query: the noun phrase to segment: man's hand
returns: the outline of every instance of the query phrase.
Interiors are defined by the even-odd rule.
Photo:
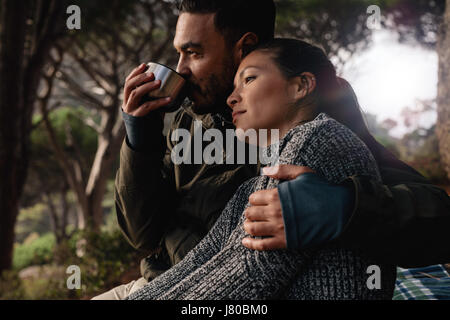
[[[266,250],[283,249],[287,247],[281,204],[278,193],[278,189],[272,189],[268,190],[261,190],[254,193],[249,197],[250,207],[246,209],[245,214],[246,219],[244,223],[244,230],[252,236],[260,236],[267,237],[262,239],[244,238],[242,242],[247,248],[257,250]],[[303,173],[314,172],[311,168],[292,165],[281,165],[276,167],[264,168],[263,173],[272,178],[282,180],[293,180]]]
[[[147,102],[141,105],[141,101],[145,94],[147,94],[152,91],[159,89],[161,82],[160,80],[155,80],[154,73],[144,73],[146,64],[142,64],[133,70],[126,79],[124,90],[124,96],[122,108],[124,112],[136,117],[142,117],[155,110],[167,105],[172,101],[169,97]]]

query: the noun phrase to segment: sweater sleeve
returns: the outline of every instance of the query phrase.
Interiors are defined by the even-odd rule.
[[[226,207],[210,231],[199,243],[196,247],[187,254],[183,260],[147,284],[146,286],[130,295],[127,299],[132,300],[149,300],[158,299],[181,281],[188,278],[190,274],[194,273],[197,269],[201,267],[223,248],[223,246],[238,223],[240,217],[234,212],[241,212],[245,209],[241,202],[237,201],[238,198],[248,197],[252,190],[252,179],[239,187],[232,199],[228,202]]]

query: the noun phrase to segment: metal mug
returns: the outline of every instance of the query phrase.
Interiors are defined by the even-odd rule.
[[[186,97],[185,90],[184,90],[186,81],[181,75],[172,69],[160,63],[151,62],[147,64],[146,73],[154,73],[155,80],[161,80],[161,85],[159,89],[151,91],[144,97],[143,102],[148,101],[154,100],[162,98],[171,97],[172,101],[170,104],[159,109],[164,112],[173,112],[179,109],[181,105]]]

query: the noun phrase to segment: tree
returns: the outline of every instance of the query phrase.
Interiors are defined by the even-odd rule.
[[[439,57],[439,74],[438,95],[437,99],[438,107],[438,117],[436,131],[439,143],[439,150],[441,157],[441,161],[447,173],[448,179],[450,179],[450,0],[446,0],[446,9],[443,22],[441,28],[437,49]]]
[[[276,0],[277,10],[277,36],[294,37],[307,40],[321,46],[325,51],[334,61],[338,69],[343,66],[355,52],[365,49],[370,44],[372,31],[365,25],[368,17],[367,11],[367,7],[379,1],[355,0],[337,0],[333,1],[323,0],[307,0],[303,1],[291,0]]]
[[[0,190],[0,272],[11,267],[14,236],[14,227],[18,213],[20,200],[27,174],[27,170],[30,156],[30,143],[29,138],[33,108],[41,70],[47,59],[52,43],[58,39],[64,31],[59,27],[64,25],[61,20],[64,16],[63,6],[65,1],[51,0],[47,1],[15,0],[2,0],[1,4],[0,31],[0,172],[1,179]]]
[[[438,92],[437,99],[437,118],[436,133],[439,143],[439,152],[441,156],[441,161],[447,173],[448,178],[450,179],[450,0],[419,0],[415,1],[399,0],[388,1],[387,9],[390,16],[391,27],[400,34],[400,41],[405,42],[413,42],[418,43],[427,48],[436,50],[438,54],[439,58]]]
[[[58,45],[52,62],[47,69],[45,80],[45,93],[40,99],[41,110],[53,149],[67,181],[77,198],[79,229],[88,228],[99,231],[103,215],[102,201],[105,193],[107,180],[113,174],[112,169],[125,135],[124,125],[120,115],[121,97],[125,77],[130,70],[142,61],[155,61],[170,63],[174,62],[175,55],[166,53],[172,41],[176,20],[174,8],[170,3],[152,0],[143,0],[126,3],[119,1],[109,2],[109,10],[105,12],[103,20],[93,20],[90,32],[75,33],[69,38],[65,39]],[[55,137],[55,133],[48,118],[50,104],[73,106],[82,104],[88,110],[81,119],[87,127],[94,130],[98,136],[96,154],[91,160],[65,152]],[[70,139],[69,143],[76,151],[81,149],[76,139]],[[54,80],[56,84],[57,95],[52,93]]]

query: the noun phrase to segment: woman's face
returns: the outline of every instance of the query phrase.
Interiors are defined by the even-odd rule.
[[[260,51],[255,51],[248,55],[241,63],[235,77],[234,84],[235,88],[233,92],[227,100],[228,105],[233,109],[233,123],[237,129],[241,129],[245,131],[249,129],[280,129],[280,137],[290,129],[296,108],[293,106],[298,98],[298,82],[286,79],[271,58],[271,53]]]

